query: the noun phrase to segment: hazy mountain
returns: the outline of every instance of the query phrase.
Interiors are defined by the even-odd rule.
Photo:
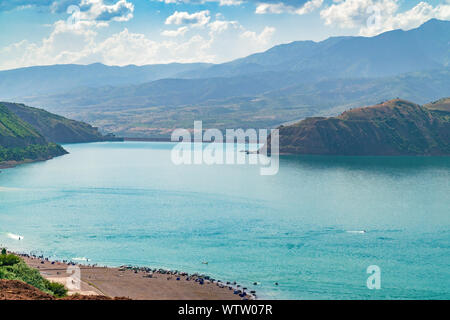
[[[450,62],[450,22],[433,19],[416,29],[407,31],[397,30],[384,33],[374,37],[333,37],[321,42],[299,41],[273,47],[265,52],[252,55],[226,63],[215,65],[198,63],[194,64],[177,64],[117,67],[100,64],[85,65],[59,65],[24,68],[0,72],[0,98],[27,97],[37,95],[53,94],[72,91],[76,88],[135,85],[166,78],[206,78],[246,76],[252,77],[256,74],[276,73],[280,74],[288,72],[297,74],[290,84],[314,82],[319,80],[343,78],[381,77],[409,72],[436,69],[443,66],[448,66]],[[279,86],[286,85],[286,81],[282,81]],[[266,81],[272,80],[267,76]]]
[[[349,110],[336,117],[326,118],[318,117],[306,119],[298,123],[280,128],[280,153],[299,154],[332,155],[377,155],[450,155],[450,112],[432,110],[404,100],[397,99],[374,106]]]
[[[256,54],[224,64],[211,66],[200,71],[183,73],[185,76],[200,77],[231,76],[264,71],[276,71],[289,70],[303,73],[305,79],[313,80],[322,78],[377,77],[394,75],[408,72],[435,69],[441,66],[448,66],[450,62],[450,21],[443,21],[432,19],[416,29],[407,31],[397,30],[384,33],[374,37],[333,37],[321,42],[305,41],[299,41],[274,47],[265,52]]]
[[[333,115],[355,106],[369,105],[394,98],[401,97],[421,103],[435,100],[443,96],[450,96],[450,67],[437,70],[410,73],[392,77],[326,80],[310,83],[300,83],[290,86],[297,74],[264,73],[242,77],[201,79],[168,79],[135,86],[77,90],[66,94],[25,99],[25,102],[39,106],[44,106],[50,110],[78,120],[86,121],[121,136],[168,136],[173,128],[182,127],[191,127],[194,120],[203,120],[205,126],[220,128],[249,128],[274,127],[284,123],[315,115]]]
[[[197,64],[180,64],[145,66],[111,67],[100,64],[84,66],[70,65],[27,68],[0,72],[0,95],[19,96],[16,100],[73,118],[91,123],[105,131],[128,136],[167,136],[173,128],[191,126],[194,120],[203,120],[209,127],[270,127],[315,115],[334,115],[351,107],[371,104],[398,97],[422,103],[450,95],[450,21],[431,20],[418,28],[408,31],[395,30],[372,37],[334,37],[321,42],[301,41],[278,46],[267,51],[219,65]]]
[[[176,63],[164,65],[158,65],[136,66],[133,65],[121,67],[115,66],[107,66],[99,63],[88,65],[62,65],[40,66],[0,71],[0,98],[7,99],[18,97],[69,91],[75,88],[86,87],[98,87],[110,85],[118,86],[123,85],[139,84],[163,78],[176,77],[179,73],[195,69],[198,70],[208,66],[208,64],[182,64]]]

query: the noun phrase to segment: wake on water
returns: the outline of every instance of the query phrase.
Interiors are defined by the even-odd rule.
[[[364,230],[349,230],[351,231],[346,231],[347,233],[358,234],[363,234],[367,232]]]
[[[23,236],[11,233],[7,232],[9,233],[5,233],[7,234],[5,235],[11,239],[16,240],[23,240],[24,238]]]

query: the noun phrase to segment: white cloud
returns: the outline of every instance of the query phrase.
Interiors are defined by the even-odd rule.
[[[133,18],[134,5],[126,0],[119,0],[112,4],[105,4],[103,0],[81,0],[78,5],[71,5],[65,8],[66,13],[70,15],[66,22],[73,28],[79,28],[86,25],[100,27],[108,26],[111,21],[125,22]],[[59,11],[63,7],[52,7],[52,10]],[[72,1],[66,1],[69,4],[74,2]]]
[[[399,12],[400,7],[399,0],[338,0],[333,4],[323,9],[320,14],[326,25],[334,25],[343,28],[357,28],[360,35],[371,36],[387,31],[401,28],[406,30],[417,27],[431,18],[436,18],[446,20],[450,19],[450,4],[439,4],[435,6],[423,1],[419,3],[409,10],[403,12]],[[450,3],[448,0],[445,3]]]
[[[237,6],[242,4],[244,2],[240,0],[219,0],[219,5],[222,6]]]
[[[210,23],[208,26],[211,32],[215,33],[219,33],[223,32],[231,27],[238,29],[240,26],[238,22],[236,21],[217,20],[215,21]]]
[[[184,27],[180,27],[176,30],[164,30],[161,34],[161,35],[169,37],[176,37],[181,35],[185,35],[186,33],[189,29],[187,26],[182,26]]]
[[[241,0],[157,0],[157,1],[166,3],[167,4],[204,4],[210,2],[214,2],[219,3],[220,6],[236,6],[240,5],[245,1]]]
[[[259,34],[255,32],[251,31],[246,31],[241,34],[241,38],[245,39],[250,40],[259,44],[265,45],[265,44],[269,43],[269,42],[276,30],[272,27],[268,27],[266,26],[263,31]]]
[[[290,5],[284,4],[283,2],[275,3],[259,3],[256,8],[255,13],[258,14],[275,14],[288,13],[293,14],[302,15],[310,13],[319,8],[323,5],[324,0],[311,0],[304,3],[301,7],[297,7]]]
[[[2,70],[35,65],[44,65],[74,63],[84,64],[96,62],[100,62],[111,65],[123,65],[134,64],[138,65],[177,62],[222,62],[227,61],[270,48],[274,43],[273,35],[276,29],[267,26],[261,31],[248,30],[236,21],[228,21],[219,16],[219,20],[206,23],[202,28],[197,28],[190,24],[179,27],[175,30],[164,30],[161,35],[168,38],[154,39],[144,34],[131,32],[127,28],[104,39],[98,31],[98,25],[85,22],[78,24],[75,29],[62,20],[55,23],[49,36],[38,42],[21,41],[10,45],[0,50],[0,66]],[[192,36],[188,34],[195,32]]]
[[[133,17],[134,5],[126,0],[120,0],[113,4],[109,5],[105,4],[103,0],[81,0],[81,7],[85,6],[89,6],[91,8],[86,12],[97,21],[112,21],[110,20],[119,21],[128,21]]]
[[[175,24],[173,25],[189,24],[195,26],[203,26],[207,24],[210,20],[210,14],[208,10],[204,10],[202,11],[201,11],[190,14],[187,12],[180,12],[176,11],[170,16],[166,19],[165,24],[168,25]]]

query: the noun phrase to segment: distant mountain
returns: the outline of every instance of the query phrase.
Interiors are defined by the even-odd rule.
[[[300,41],[278,46],[264,52],[218,65],[204,64],[181,64],[115,67],[96,64],[86,66],[72,65],[62,65],[26,68],[0,72],[0,97],[17,96],[15,100],[78,120],[91,123],[104,131],[131,137],[167,137],[174,128],[192,126],[193,120],[202,120],[206,126],[220,128],[248,128],[273,127],[315,115],[335,115],[351,107],[374,104],[380,101],[400,97],[422,104],[450,94],[450,22],[432,19],[418,28],[409,31],[395,30],[372,37],[334,37],[320,42]]]
[[[294,71],[303,74],[305,83],[321,79],[342,78],[381,77],[396,75],[402,73],[435,69],[444,66],[449,66],[450,60],[450,21],[444,21],[433,19],[415,29],[407,31],[397,30],[386,32],[374,37],[333,37],[321,42],[305,41],[299,41],[276,46],[263,53],[259,53],[227,63],[211,66],[195,72],[187,71],[183,75],[187,77],[207,77],[246,75],[257,72],[268,71]]]
[[[6,162],[19,162],[27,160],[44,160],[67,153],[62,147],[54,143],[50,143],[30,125],[18,117],[7,108],[4,104],[0,103],[0,166]]]
[[[194,120],[203,120],[204,126],[222,129],[231,128],[260,128],[275,127],[281,124],[316,115],[335,115],[349,108],[364,105],[369,105],[394,98],[401,97],[422,103],[435,100],[443,96],[450,96],[450,67],[431,71],[410,73],[392,77],[324,80],[310,83],[303,83],[295,81],[296,73],[261,73],[250,76],[241,76],[226,78],[194,79],[164,79],[141,85],[122,87],[107,87],[95,89],[82,89],[59,95],[23,99],[24,103],[44,106],[49,110],[75,119],[85,121],[100,127],[105,131],[128,137],[168,137],[174,128],[191,128]]]
[[[88,65],[62,65],[40,66],[16,69],[4,71],[0,71],[0,98],[5,100],[20,97],[62,92],[68,91],[78,88],[97,87],[111,85],[116,86],[138,84],[164,78],[176,77],[180,73],[192,70],[199,70],[210,65],[201,63],[187,64],[182,64],[176,63],[164,65],[158,65],[136,66],[133,65],[121,67],[115,66],[108,66],[98,63]]]
[[[326,118],[321,117],[309,118],[293,125],[280,127],[280,153],[297,154],[332,155],[353,155],[357,156],[366,155],[376,156],[385,155],[450,155],[450,112],[443,111],[440,107],[438,111],[403,100],[396,99],[372,107],[358,108],[347,111],[336,117]]]
[[[215,65],[203,63],[136,66],[132,65],[123,67],[107,66],[98,63],[89,65],[59,65],[24,68],[0,72],[0,99],[18,98],[67,92],[80,88],[96,88],[108,86],[127,86],[141,84],[161,79],[219,78],[244,76],[253,78],[257,74],[282,74],[287,72],[295,74],[290,84],[309,83],[324,80],[369,77],[383,77],[397,75],[402,73],[431,70],[450,65],[450,22],[433,19],[416,29],[407,31],[397,30],[384,33],[374,37],[334,37],[320,42],[306,41],[298,41],[273,47],[267,51],[229,62]],[[283,81],[279,87],[287,84]],[[270,81],[270,76],[265,79]]]
[[[0,102],[3,106],[7,107],[9,111],[13,113],[23,121],[32,126],[34,130],[35,130],[49,141],[56,143],[74,143],[91,142],[111,140],[116,140],[113,136],[109,135],[105,136],[99,132],[98,128],[93,127],[89,124],[68,119],[51,113],[44,110],[30,107],[20,104],[14,103]]]

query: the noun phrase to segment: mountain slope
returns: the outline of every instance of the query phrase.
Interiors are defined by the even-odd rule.
[[[275,127],[284,123],[316,115],[334,115],[351,107],[374,104],[384,100],[400,97],[422,103],[438,99],[443,96],[450,96],[450,67],[428,72],[417,72],[392,77],[369,79],[344,79],[326,80],[310,83],[298,83],[296,73],[263,73],[240,77],[201,79],[169,79],[156,81],[143,85],[80,90],[68,94],[22,99],[26,103],[46,106],[48,110],[79,120],[86,121],[100,127],[105,131],[128,137],[168,137],[172,129],[191,127],[194,120],[203,120],[204,126],[222,129],[231,128],[260,128]],[[283,89],[276,89],[279,84],[284,85]]]
[[[444,98],[439,100],[425,105],[425,107],[431,110],[437,111],[450,112],[450,98]]]
[[[100,63],[86,65],[74,65],[76,64],[62,65],[39,66],[0,71],[0,98],[6,100],[12,99],[17,97],[30,96],[40,94],[63,92],[82,87],[95,87],[111,85],[120,86],[143,83],[163,78],[176,77],[179,73],[194,70],[199,70],[210,65],[201,63],[187,64],[182,64],[176,63],[164,65],[158,65],[136,66],[133,65],[121,67],[117,66],[107,66]]]
[[[30,107],[21,104],[2,102],[0,103],[8,109],[23,121],[27,123],[49,141],[57,143],[75,143],[92,142],[110,140],[114,140],[113,136],[103,136],[97,129],[86,123],[72,120],[53,114],[44,110]]]
[[[50,143],[27,123],[22,120],[9,110],[7,107],[0,103],[0,163],[7,161],[14,161],[18,162],[28,160],[42,160],[49,159],[53,157],[65,154],[66,152],[62,147],[53,143]]]
[[[418,28],[407,31],[397,30],[386,32],[374,37],[334,37],[320,42],[306,41],[299,41],[273,47],[265,52],[256,54],[224,64],[211,66],[197,72],[186,72],[184,76],[199,77],[233,76],[264,71],[278,71],[286,70],[300,72],[308,79],[371,77],[377,77],[390,76],[402,73],[435,69],[441,66],[448,66],[450,62],[450,21],[444,21],[432,19]]]
[[[320,42],[306,41],[298,41],[273,47],[267,51],[229,62],[215,65],[202,63],[135,66],[116,67],[99,64],[83,65],[59,65],[24,68],[0,72],[0,98],[5,99],[69,92],[78,88],[96,88],[108,86],[130,86],[168,78],[208,78],[246,76],[266,72],[277,73],[294,72],[298,75],[295,79],[296,83],[307,83],[327,79],[373,77],[385,77],[403,73],[437,69],[450,64],[450,22],[433,19],[418,28],[408,31],[396,30],[384,33],[374,37],[334,37]],[[283,83],[277,88],[282,88]]]
[[[450,155],[450,113],[443,114],[404,100],[396,99],[371,107],[359,108],[344,112],[339,117],[323,118],[308,118],[296,124],[280,128],[280,153],[299,154],[332,155],[371,155],[375,156],[386,155]]]

